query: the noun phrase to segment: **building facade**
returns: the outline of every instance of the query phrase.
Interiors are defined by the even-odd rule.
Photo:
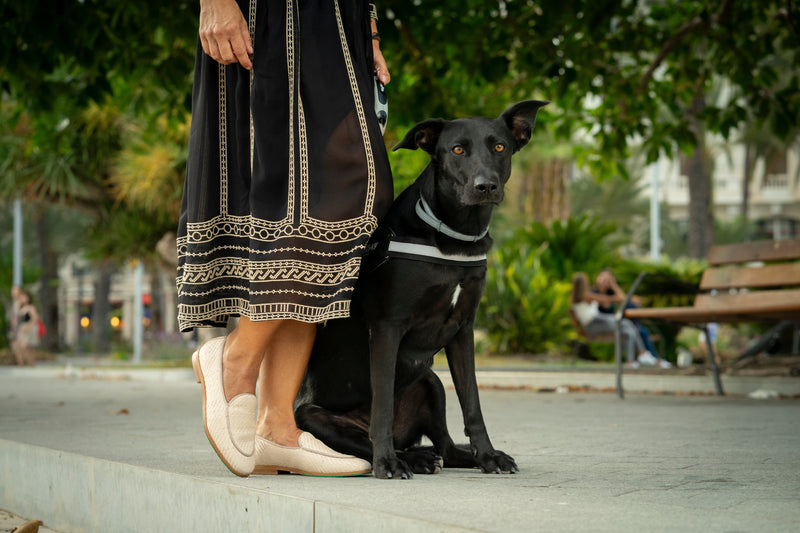
[[[748,219],[756,225],[757,237],[778,240],[800,238],[800,143],[796,143],[787,150],[776,154],[768,161],[761,159],[756,160],[748,190]],[[746,148],[742,143],[719,149],[710,149],[713,190],[712,194],[714,214],[717,220],[732,222],[742,215],[745,190],[745,162],[747,158]],[[649,168],[652,179],[658,179],[657,194],[662,204],[667,206],[669,218],[674,221],[688,221],[689,191],[688,178],[683,169],[683,159],[668,159],[664,158]],[[651,182],[650,195],[655,191]]]

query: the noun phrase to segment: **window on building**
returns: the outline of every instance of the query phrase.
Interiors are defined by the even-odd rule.
[[[800,221],[788,217],[782,218],[762,219],[756,222],[758,227],[757,237],[762,238],[776,240],[783,240],[800,238]]]
[[[768,162],[766,169],[766,175],[781,174],[787,174],[787,156],[786,152],[782,151],[775,154],[772,157]]]
[[[788,188],[789,182],[787,172],[787,157],[785,152],[779,152],[771,157],[767,162],[764,183],[764,189],[784,189]]]

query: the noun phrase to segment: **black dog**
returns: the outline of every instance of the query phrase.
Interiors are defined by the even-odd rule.
[[[538,109],[548,102],[530,100],[514,104],[497,119],[472,118],[450,121],[431,119],[415,125],[393,150],[422,148],[431,155],[431,162],[418,179],[397,198],[371,240],[352,301],[352,318],[332,321],[319,329],[295,413],[298,425],[333,448],[372,461],[374,476],[380,478],[409,478],[414,473],[434,473],[442,467],[479,467],[485,472],[518,472],[514,459],[491,446],[481,411],[474,369],[473,322],[485,283],[486,254],[492,243],[488,228],[493,208],[504,198],[504,186],[510,175],[512,154],[528,143]],[[462,410],[471,449],[454,445],[446,427],[444,387],[431,368],[433,354],[444,348]],[[423,434],[432,441],[434,450],[417,447]]]

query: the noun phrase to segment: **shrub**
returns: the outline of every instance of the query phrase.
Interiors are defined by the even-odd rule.
[[[540,257],[541,253],[526,246],[518,247],[512,243],[495,250],[490,256],[486,287],[476,321],[478,326],[486,330],[494,352],[504,353],[542,353],[562,349],[574,334],[568,313],[570,284],[553,278],[542,267]]]
[[[616,247],[614,243],[610,242],[610,236],[615,232],[615,226],[610,223],[600,222],[588,216],[570,217],[566,222],[555,220],[549,227],[541,223],[533,223],[529,227],[518,230],[509,244],[524,245],[534,249],[542,246],[541,264],[551,277],[562,280],[570,280],[575,271],[584,271],[591,274],[600,270],[617,261],[617,255],[611,251]]]
[[[615,229],[613,224],[599,222],[587,216],[571,218],[564,222],[556,221],[549,226],[539,223],[534,223],[513,233],[498,245],[490,259],[487,274],[487,283],[476,324],[487,331],[494,352],[518,352],[541,353],[555,351],[568,351],[571,341],[576,338],[569,315],[571,278],[575,271],[595,272],[615,262],[616,258],[608,241]]]

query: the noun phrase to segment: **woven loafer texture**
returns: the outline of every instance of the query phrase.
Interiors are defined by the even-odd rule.
[[[209,440],[221,460],[234,474],[244,477],[252,473],[255,463],[254,453],[255,449],[255,431],[257,404],[257,397],[253,394],[247,393],[239,394],[228,402],[225,397],[222,373],[222,355],[226,337],[219,337],[209,341],[193,354],[192,359],[195,374],[203,389],[203,406],[205,430]]]
[[[276,474],[280,472],[294,473],[313,476],[355,476],[369,473],[371,469],[370,463],[362,459],[349,455],[342,454],[333,450],[307,432],[302,432],[298,440],[299,447],[289,447],[278,445],[256,435],[256,465],[252,474]]]

